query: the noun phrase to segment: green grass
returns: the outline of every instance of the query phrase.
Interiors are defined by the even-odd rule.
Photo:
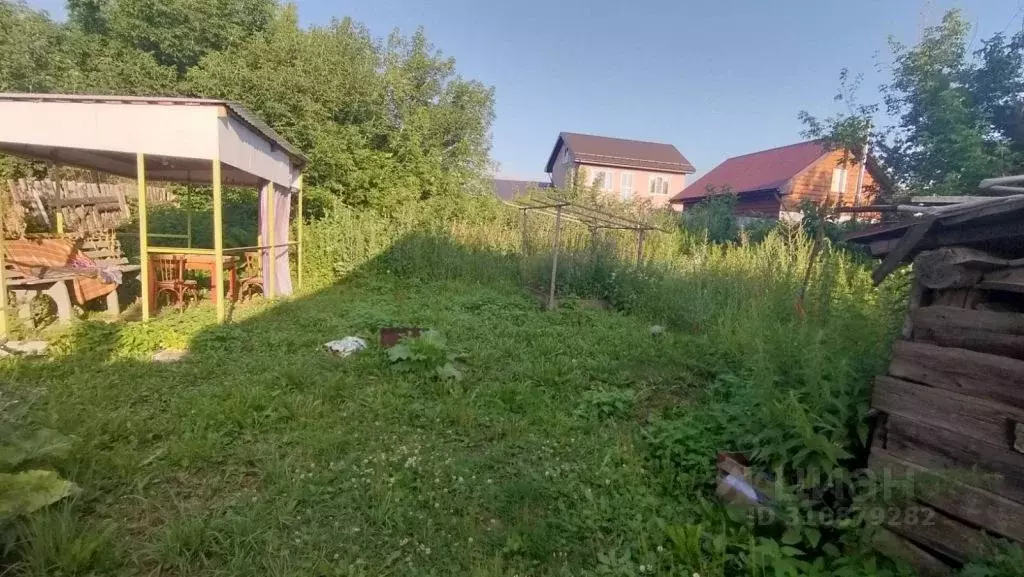
[[[595,570],[600,556],[630,554],[627,564],[662,565],[662,541],[649,539],[656,519],[670,519],[692,506],[665,495],[658,478],[649,471],[641,433],[648,420],[694,396],[699,384],[701,338],[671,333],[652,338],[647,322],[612,312],[585,310],[546,312],[515,286],[403,279],[373,273],[274,307],[240,311],[238,323],[210,329],[208,309],[166,314],[151,324],[81,324],[58,344],[54,360],[0,361],[4,391],[31,404],[33,421],[75,436],[77,450],[59,468],[85,490],[70,506],[29,520],[14,575],[225,575],[568,575]],[[395,371],[376,345],[349,359],[335,359],[321,348],[326,341],[354,334],[372,341],[379,326],[426,326],[442,331],[452,352],[464,354],[464,379],[456,383]],[[153,349],[188,344],[192,356],[177,365],[157,365],[146,361]]]

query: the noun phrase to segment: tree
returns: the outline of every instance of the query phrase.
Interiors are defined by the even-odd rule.
[[[389,211],[398,205],[433,197],[483,191],[482,181],[489,167],[490,127],[493,120],[493,89],[457,75],[455,62],[434,49],[421,29],[409,37],[394,33],[384,40],[374,39],[364,27],[346,18],[323,26],[300,28],[295,6],[280,7],[275,0],[69,0],[69,21],[62,25],[20,3],[0,0],[0,46],[5,56],[0,61],[0,89],[25,91],[203,96],[240,101],[310,156],[306,174],[312,198],[338,198],[352,205]]]
[[[186,76],[188,91],[199,95],[236,100],[257,112],[286,137],[311,155],[308,182],[356,206],[369,206],[385,212],[399,204],[442,195],[463,194],[488,169],[489,131],[493,116],[493,92],[478,83],[464,80],[455,74],[454,62],[434,51],[421,31],[407,39],[393,33],[385,45],[374,41],[366,29],[347,19],[306,30],[300,29],[294,7],[285,10],[264,33],[239,46],[209,54]]]
[[[276,0],[68,0],[69,22],[84,33],[101,35],[115,42],[149,54],[161,65],[174,68],[181,77],[204,56],[244,42],[267,28],[278,10]]]
[[[872,129],[879,105],[851,105],[846,112],[821,121],[804,111],[798,116],[807,128],[805,133],[851,149],[855,157],[864,144],[870,142],[891,182],[905,190],[933,194],[963,194],[972,189],[984,178],[1024,171],[1024,34],[1018,34],[1008,41],[1001,33],[981,42],[983,47],[971,55],[968,46],[969,25],[958,10],[946,12],[941,24],[926,29],[920,42],[911,48],[890,39],[893,58],[893,78],[881,88],[886,111],[895,122],[880,129]],[[840,76],[841,91],[837,99],[849,103],[858,83],[850,83],[845,69]]]
[[[841,150],[845,153],[842,162],[861,164],[864,160],[874,135],[873,129],[874,123],[873,118],[879,106],[860,104],[856,96],[862,80],[861,76],[850,78],[848,69],[842,69],[839,76],[840,89],[833,99],[846,105],[847,111],[843,113],[838,113],[826,119],[818,119],[806,111],[800,111],[797,116],[805,126],[803,133],[806,138],[821,139],[830,150]]]
[[[29,8],[21,1],[15,3],[0,1],[0,55],[0,91],[48,92],[61,89],[62,79],[70,68],[70,63],[61,52],[64,36],[60,27],[45,15]]]

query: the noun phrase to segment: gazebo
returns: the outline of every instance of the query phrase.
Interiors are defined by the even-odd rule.
[[[302,172],[308,158],[263,122],[236,103],[223,100],[188,98],[0,93],[0,152],[31,159],[83,168],[136,179],[138,183],[138,209],[143,321],[150,319],[150,254],[192,254],[210,256],[216,264],[224,261],[222,185],[254,187],[260,191],[260,243],[256,248],[261,254],[266,296],[290,295],[289,248],[296,245],[299,286],[302,278]],[[146,180],[211,185],[213,195],[214,245],[212,249],[170,247],[150,245],[147,224]],[[6,333],[7,285],[4,277],[3,238],[0,234],[0,336]],[[218,323],[226,320],[223,271],[213,276]],[[297,195],[299,218],[296,242],[288,242],[291,194]]]

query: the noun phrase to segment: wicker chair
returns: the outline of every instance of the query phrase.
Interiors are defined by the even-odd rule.
[[[254,251],[244,253],[245,263],[244,261],[245,278],[241,281],[238,291],[239,299],[243,301],[257,295],[264,296],[264,289],[262,265],[262,260],[260,252]]]
[[[153,288],[155,304],[159,307],[172,304],[183,310],[188,301],[198,301],[199,294],[197,281],[184,279],[185,263],[183,257],[170,255],[159,255],[151,258],[154,277]]]

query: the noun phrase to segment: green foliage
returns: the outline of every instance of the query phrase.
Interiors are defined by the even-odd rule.
[[[622,390],[594,390],[586,392],[582,398],[582,402],[579,413],[602,419],[618,418],[626,416],[634,407],[636,400],[636,392],[630,389]]]
[[[61,505],[40,512],[26,519],[16,532],[19,542],[24,546],[19,548],[20,557],[12,565],[12,573],[27,577],[108,575],[113,571],[114,549],[113,537],[115,525],[111,522],[94,525],[82,519],[72,505]]]
[[[1024,568],[1024,549],[1020,545],[1004,541],[997,541],[989,546],[985,556],[971,561],[957,574],[961,577],[1008,577],[1019,576]]]
[[[105,37],[116,43],[151,55],[158,64],[174,69],[181,76],[204,56],[240,44],[266,29],[278,10],[275,0],[169,0],[68,0],[69,21],[72,27],[87,34]]]
[[[993,105],[997,103],[1011,107],[1020,102],[1020,93],[1004,94],[1006,87],[995,83],[1020,83],[1024,70],[1019,65],[1021,47],[1020,38],[1008,44],[998,35],[986,42],[979,59],[971,59],[968,53],[970,26],[961,13],[950,10],[939,26],[928,28],[919,44],[911,48],[892,42],[895,64],[892,82],[886,86],[885,102],[890,113],[900,120],[883,150],[884,158],[897,174],[905,174],[909,188],[929,188],[938,194],[958,194],[974,186],[983,178],[1002,174],[1021,167],[1021,157],[1011,151],[1006,134],[993,125]],[[1013,66],[1013,60],[1018,65],[1015,70],[1006,69],[1002,64]]]
[[[0,397],[0,558],[12,546],[10,534],[15,521],[75,494],[79,490],[75,484],[61,477],[56,471],[39,468],[67,456],[71,447],[71,439],[50,429],[29,426],[24,421],[24,409],[20,407],[18,402]]]
[[[394,34],[383,45],[374,41],[365,28],[347,19],[306,30],[300,29],[294,8],[288,8],[276,19],[265,33],[238,47],[214,53],[188,72],[189,89],[201,95],[237,100],[254,110],[311,157],[306,183],[327,190],[351,205],[392,212],[400,205],[436,196],[449,197],[482,190],[478,180],[487,169],[488,133],[493,116],[493,92],[477,82],[464,80],[456,74],[453,61],[434,49],[421,30],[408,39]]]
[[[875,128],[874,121],[879,104],[858,104],[854,96],[860,80],[851,80],[845,68],[840,75],[840,91],[835,100],[847,103],[847,111],[823,120],[802,111],[799,116],[807,128],[805,135],[814,138],[823,138],[833,146],[849,151],[853,159],[860,159],[869,142],[894,184],[904,190],[934,194],[961,194],[973,188],[982,178],[1022,172],[1024,166],[1024,32],[1019,32],[1009,39],[1001,32],[981,41],[982,47],[971,55],[969,43],[972,37],[970,25],[958,10],[950,10],[940,24],[926,29],[920,41],[911,48],[891,39],[892,79],[882,87],[884,104],[889,117],[896,119],[892,125]]]
[[[683,213],[681,223],[682,227],[691,233],[700,243],[702,238],[708,241],[718,243],[735,241],[739,230],[735,214],[736,196],[725,186],[722,190],[709,190],[710,195],[695,205],[686,209]]]
[[[446,341],[441,333],[435,330],[427,330],[417,337],[406,337],[387,351],[387,356],[393,367],[400,371],[416,373],[429,376],[443,380],[461,381],[463,377],[462,371],[458,369],[456,363],[462,357],[453,353],[449,352]]]
[[[6,56],[0,64],[0,90],[201,96],[231,99],[244,104],[311,157],[306,176],[311,215],[323,209],[325,196],[387,214],[423,199],[459,197],[485,191],[484,177],[489,168],[489,132],[493,117],[493,89],[458,75],[454,61],[433,48],[421,29],[407,38],[396,33],[384,40],[374,39],[364,27],[348,19],[301,29],[295,5],[282,7],[274,0],[70,0],[68,23],[58,23],[20,3],[0,0],[0,48]]]
[[[73,483],[62,478],[55,471],[39,470],[29,470],[16,473],[0,473],[0,520],[9,520],[15,517],[31,513],[46,506],[57,502],[73,494],[75,488]]]
[[[874,118],[880,107],[876,104],[863,104],[858,101],[857,94],[862,78],[858,76],[851,79],[849,70],[844,68],[839,73],[839,90],[833,100],[844,104],[848,110],[844,113],[838,113],[826,119],[818,119],[806,111],[799,111],[798,118],[806,126],[803,135],[808,138],[823,140],[830,149],[843,151],[842,164],[858,164],[862,163],[875,135],[874,130]]]

